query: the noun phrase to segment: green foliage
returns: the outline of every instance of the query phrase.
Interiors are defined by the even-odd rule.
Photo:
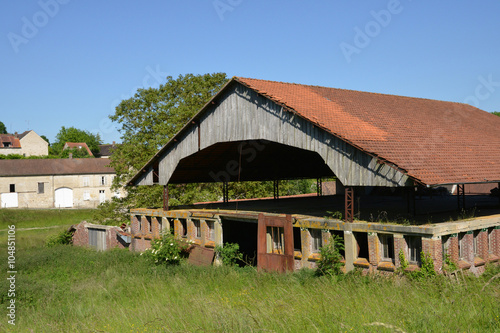
[[[480,277],[467,277],[467,283],[456,283],[444,278],[423,279],[419,280],[349,274],[334,283],[329,279],[315,277],[309,269],[287,274],[264,274],[251,270],[236,270],[229,267],[197,267],[190,265],[152,265],[136,253],[128,250],[93,251],[85,248],[56,246],[48,249],[43,241],[34,247],[20,240],[32,236],[32,231],[17,230],[16,245],[20,259],[16,261],[16,320],[16,330],[20,332],[162,332],[179,331],[226,332],[260,331],[295,332],[310,330],[324,332],[463,332],[500,332],[500,279],[494,277],[500,274],[500,266],[491,264]],[[49,211],[0,209],[0,224],[14,223],[18,226],[43,226],[44,222],[54,223],[58,219],[73,214],[69,223],[73,223],[77,210]],[[8,301],[9,280],[0,280],[0,303],[5,307]],[[0,261],[7,262],[7,242],[0,242]],[[13,331],[7,321],[0,321],[0,332]],[[54,229],[34,230],[45,239]],[[7,231],[3,231],[2,239],[7,239]],[[114,316],[104,316],[111,310]],[[388,327],[374,326],[375,322]]]
[[[80,148],[69,148],[62,150],[62,151],[59,155],[60,158],[69,158],[69,154],[71,153],[73,158],[90,158],[94,156],[89,155],[88,151],[84,148],[78,149]]]
[[[7,130],[6,127],[3,122],[0,121],[0,134],[7,134]]]
[[[73,240],[72,239],[73,233],[67,230],[65,230],[55,235],[48,237],[46,243],[47,247],[50,247],[58,245],[65,245],[72,244]]]
[[[44,135],[40,135],[41,138],[46,141],[49,145],[50,148],[50,142],[48,138]]]
[[[215,249],[216,254],[219,256],[222,261],[224,265],[231,266],[235,266],[238,262],[243,260],[243,255],[239,250],[239,244],[235,243],[224,243],[223,246],[217,245]]]
[[[423,278],[427,278],[431,277],[436,276],[436,272],[434,268],[434,263],[429,253],[424,253],[422,250],[421,255],[421,265],[420,269],[417,273],[417,277]]]
[[[500,112],[496,111],[495,111],[491,113],[498,116],[500,116]]]
[[[403,250],[401,249],[400,248],[398,255],[400,263],[399,271],[402,272],[403,272],[409,267],[409,263],[408,260],[407,260]]]
[[[141,252],[141,256],[143,256],[148,260],[156,265],[175,265],[179,264],[182,258],[181,253],[187,246],[183,244],[178,240],[171,234],[164,234],[161,239],[153,240],[151,243],[151,247],[142,253]]]
[[[328,211],[326,212],[330,215],[325,218],[327,218],[331,217],[332,218],[340,220],[343,220],[343,215],[341,211],[337,211],[333,212],[332,211]]]
[[[51,149],[52,154],[61,155],[63,151],[64,144],[67,142],[85,142],[91,151],[94,155],[99,152],[99,145],[102,144],[102,141],[99,134],[93,134],[88,131],[82,130],[72,127],[67,128],[63,126],[59,132],[56,136],[56,141],[51,145],[52,151]]]
[[[332,235],[329,240],[328,243],[320,248],[320,253],[321,257],[318,262],[316,271],[317,275],[327,275],[334,276],[342,274],[342,267],[344,266],[343,259],[342,255],[340,253],[344,248],[344,244],[342,238],[336,235]]]
[[[450,256],[446,253],[444,259],[444,261],[443,270],[447,272],[452,272],[457,270],[458,268],[457,264],[452,260]]]
[[[117,198],[113,197],[112,199],[99,204],[98,209],[94,210],[92,215],[91,222],[96,224],[113,225],[118,226],[124,223],[127,224],[130,220],[129,211],[122,208],[123,198]]]

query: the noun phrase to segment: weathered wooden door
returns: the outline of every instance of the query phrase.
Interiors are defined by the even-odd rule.
[[[257,266],[259,270],[275,271],[282,272],[294,270],[294,259],[293,228],[291,215],[281,216],[266,215],[260,212],[258,220]]]

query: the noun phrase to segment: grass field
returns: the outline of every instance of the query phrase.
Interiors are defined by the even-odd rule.
[[[175,267],[152,267],[140,256],[125,250],[101,252],[65,245],[49,248],[45,247],[45,238],[61,229],[17,230],[16,279],[16,327],[9,326],[6,314],[8,282],[5,278],[0,281],[1,308],[0,331],[39,332],[468,332],[500,332],[500,279],[489,280],[500,268],[491,268],[480,278],[467,278],[459,284],[441,276],[426,281],[412,281],[402,277],[367,277],[351,274],[340,280],[314,276],[311,271],[306,270],[282,275],[256,272],[253,268],[238,269],[226,267],[198,268],[186,264]],[[71,224],[90,215],[91,211],[34,211],[12,211],[0,210],[0,230],[14,222],[23,228]],[[7,264],[7,233],[2,231],[0,260]]]

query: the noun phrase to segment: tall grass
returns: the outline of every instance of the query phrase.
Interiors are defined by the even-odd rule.
[[[261,332],[393,332],[398,330],[408,332],[500,332],[500,279],[494,279],[487,285],[488,280],[500,271],[498,267],[489,269],[487,273],[478,278],[468,277],[459,284],[441,276],[419,282],[397,277],[369,277],[351,274],[342,279],[318,278],[310,271],[304,270],[291,274],[258,273],[252,268],[208,267],[201,268],[187,265],[164,267],[152,267],[140,255],[124,250],[101,252],[70,246],[57,246],[50,248],[41,245],[23,249],[17,259],[16,301],[18,306],[16,330],[22,332]],[[1,308],[5,310],[7,298],[7,281],[3,278],[0,282]],[[12,329],[3,315],[0,321],[0,332]],[[6,252],[0,253],[0,262],[6,262]]]

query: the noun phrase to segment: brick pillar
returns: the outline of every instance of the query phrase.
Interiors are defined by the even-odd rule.
[[[448,254],[451,261],[457,264],[458,264],[460,258],[459,257],[458,237],[458,235],[456,234],[452,234],[449,239]]]
[[[132,234],[137,234],[139,230],[140,218],[140,216],[134,215],[132,215],[131,218],[131,230]]]
[[[394,235],[394,248],[395,260],[395,264],[396,268],[401,266],[400,258],[399,260],[399,254],[401,250],[405,254],[405,258],[407,256],[406,249],[406,242],[403,235],[395,234]]]
[[[468,231],[462,238],[461,247],[463,247],[462,251],[463,255],[462,259],[463,259],[469,263],[472,264],[474,261],[473,240],[474,235],[472,231]]]
[[[500,256],[500,226],[496,226],[491,232],[491,236],[490,234],[491,240],[491,247],[489,250],[489,252],[497,256]]]
[[[354,235],[351,231],[345,230],[344,233],[345,255],[345,268],[346,272],[350,271],[354,269],[354,261],[356,260],[357,256],[357,244]]]
[[[432,238],[422,237],[422,250],[425,254],[429,254],[434,264],[434,269],[436,272],[440,272],[442,268],[443,264],[443,259],[442,246],[441,237],[437,236]]]
[[[486,261],[488,261],[488,251],[489,253],[488,244],[488,230],[486,229],[481,229],[481,230],[477,235],[476,244],[477,242],[477,256]]]
[[[368,244],[369,260],[370,264],[377,267],[380,260],[380,256],[379,241],[378,237],[376,233],[368,233]]]
[[[309,231],[305,228],[301,228],[301,249],[302,255],[301,264],[302,268],[309,268],[308,257],[312,254],[311,247],[311,237]]]

